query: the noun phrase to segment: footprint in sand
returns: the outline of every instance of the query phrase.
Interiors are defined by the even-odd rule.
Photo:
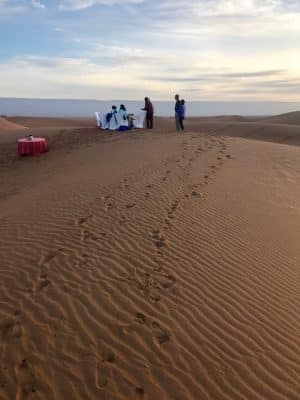
[[[126,189],[129,188],[128,180],[129,179],[125,178],[123,179],[121,184],[122,188]]]
[[[33,292],[36,293],[41,291],[45,288],[51,284],[50,280],[46,278],[38,278],[38,279],[35,285],[34,284]]]
[[[173,202],[171,206],[171,210],[173,211],[177,210],[177,209],[179,205],[179,200],[177,200]]]
[[[168,212],[167,210],[168,218],[170,219],[174,219],[173,211],[169,210]]]
[[[107,212],[113,208],[114,206],[114,204],[112,200],[108,201],[104,206],[104,210]]]
[[[197,192],[199,191],[193,190],[191,193],[192,196],[195,197],[201,197],[201,193]]]
[[[229,154],[227,154],[226,157],[227,158],[231,159],[233,157]]]
[[[152,237],[156,239],[160,237],[160,230],[158,229],[154,229],[152,232]]]
[[[80,217],[75,220],[75,226],[79,226],[87,222],[92,216],[93,215],[89,215],[85,217]]]
[[[146,323],[146,317],[143,313],[137,312],[135,315],[135,321],[140,324],[143,325]]]
[[[155,289],[151,290],[148,294],[148,298],[152,303],[156,303],[160,301],[161,299],[161,297],[159,291],[160,290]]]
[[[121,332],[125,335],[129,335],[133,334],[135,330],[133,325],[129,323],[130,324],[125,324],[121,326]]]
[[[106,362],[111,363],[115,362],[116,356],[115,358],[115,353],[106,346],[103,346],[102,350],[101,351],[101,357],[102,361]]]
[[[157,248],[161,248],[167,245],[164,238],[160,235],[160,231],[159,230],[155,230],[154,232],[153,230],[152,236],[154,240],[154,244],[155,244]]]
[[[41,256],[40,260],[39,261],[38,266],[40,267],[54,259],[62,250],[61,248],[53,251],[52,251],[45,255]]]
[[[173,276],[168,274],[166,275],[165,275],[163,280],[161,284],[163,288],[168,289],[175,285],[176,283],[176,278]]]
[[[146,188],[148,188],[148,189],[153,187],[153,185],[152,184],[148,184],[147,186],[146,184]]]
[[[129,221],[125,218],[127,217],[122,216],[119,220],[120,225],[121,224],[124,224]]]
[[[128,209],[132,208],[136,206],[136,202],[132,202],[134,203],[130,203],[126,205],[127,210]]]
[[[8,340],[16,338],[20,338],[22,335],[22,327],[21,322],[13,318],[6,318],[0,321],[0,336],[2,340]]]
[[[156,346],[160,349],[162,345],[170,341],[170,335],[166,329],[162,328],[160,324],[156,322],[153,322],[152,325],[152,329],[153,341]]]
[[[18,388],[17,386],[17,391],[16,400],[22,400],[28,397],[30,393],[32,393],[36,391],[36,379],[32,370],[32,368],[29,364],[26,359],[22,359],[22,363],[15,367],[15,371],[17,382]]]
[[[98,389],[102,389],[107,385],[109,380],[110,374],[109,368],[106,366],[104,362],[98,362],[96,366],[95,373],[95,382],[96,386]]]
[[[165,222],[164,220],[165,224],[165,229],[169,229],[171,226],[171,220],[170,222],[169,218],[165,218]]]
[[[148,192],[146,192],[145,195],[145,199],[148,199],[150,197],[150,193]]]
[[[83,230],[81,233],[81,240],[84,241],[85,241],[89,239],[94,240],[94,241],[98,239],[97,236],[93,235],[92,233],[87,230]]]
[[[138,399],[142,399],[144,396],[144,389],[140,387],[136,387],[135,389],[135,393]]]

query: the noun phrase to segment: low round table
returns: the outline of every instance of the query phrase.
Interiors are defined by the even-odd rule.
[[[40,154],[47,151],[48,147],[47,141],[45,138],[35,137],[31,140],[26,139],[28,138],[19,139],[18,142],[18,154],[22,156],[27,155],[33,156],[36,155]]]

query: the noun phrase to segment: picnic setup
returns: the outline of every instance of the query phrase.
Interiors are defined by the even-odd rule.
[[[132,113],[127,113],[125,106],[121,105],[118,111],[116,106],[112,106],[112,110],[108,113],[100,112],[95,112],[94,114],[96,121],[96,127],[102,130],[119,131],[125,131],[135,129],[143,129],[145,117],[146,117],[146,111],[142,110],[136,114]],[[48,151],[49,147],[47,138],[39,137],[34,137],[31,133],[25,137],[17,140],[17,152],[19,156],[37,156]]]
[[[111,112],[107,113],[99,112],[95,112],[95,116],[96,122],[97,127],[102,129],[116,131],[123,131],[133,129],[141,129],[143,128],[146,112],[141,110],[138,114],[128,113],[123,105],[121,105],[119,110],[117,110],[116,106],[113,106]]]

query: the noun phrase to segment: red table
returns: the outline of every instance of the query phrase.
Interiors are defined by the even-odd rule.
[[[33,155],[31,156],[37,155],[44,152],[48,150],[48,144],[46,138],[35,137],[31,140],[26,139],[28,138],[19,139],[18,142],[18,154],[22,156],[25,155]]]

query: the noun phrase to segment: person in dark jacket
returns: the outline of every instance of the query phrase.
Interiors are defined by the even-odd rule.
[[[180,99],[178,94],[176,94],[175,97],[175,121],[176,129],[179,133],[180,129],[179,112],[180,106]]]
[[[142,110],[146,111],[146,122],[148,130],[153,128],[153,121],[154,111],[152,103],[148,97],[145,97],[144,102],[145,100],[145,106]]]

